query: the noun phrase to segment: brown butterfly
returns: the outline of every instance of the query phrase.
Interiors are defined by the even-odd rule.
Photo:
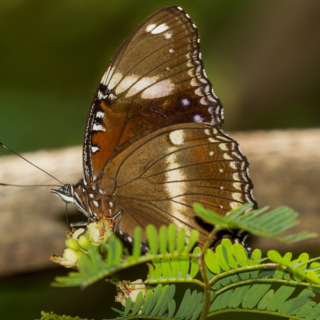
[[[248,175],[248,162],[240,151],[236,142],[221,131],[223,120],[223,110],[220,101],[213,92],[212,86],[205,73],[200,51],[198,30],[190,18],[180,7],[172,6],[158,11],[150,16],[139,25],[120,46],[109,63],[94,96],[86,124],[83,146],[84,178],[74,185],[67,185],[53,192],[65,201],[73,204],[91,220],[97,220],[100,214],[118,218],[116,232],[131,243],[134,228],[138,226],[144,229],[149,223],[158,226],[174,223],[179,227],[185,227],[188,232],[197,228],[200,232],[199,244],[203,244],[208,233],[205,227],[198,224],[192,206],[195,201],[222,215],[248,201],[257,207],[252,195],[253,185]]]

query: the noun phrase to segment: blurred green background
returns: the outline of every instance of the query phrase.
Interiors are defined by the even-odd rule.
[[[208,76],[225,108],[225,130],[244,130],[319,127],[320,111],[319,105],[320,43],[320,2],[316,0],[270,0],[266,1],[246,0],[167,1],[125,0],[112,1],[102,0],[56,0],[52,1],[34,0],[0,0],[0,140],[18,152],[47,148],[53,148],[81,144],[87,115],[94,90],[111,56],[127,35],[145,18],[157,10],[170,5],[179,5],[190,15],[200,31],[202,55]],[[42,310],[99,319],[113,316],[106,313],[115,293],[112,287],[102,283],[80,292],[78,288],[66,289],[49,288],[49,283],[58,272],[54,271],[15,276],[1,280],[0,291],[0,313],[4,319],[36,319]],[[255,315],[233,315],[233,318],[255,319]],[[0,149],[0,155],[9,154],[4,150]],[[59,273],[66,274],[63,269]]]

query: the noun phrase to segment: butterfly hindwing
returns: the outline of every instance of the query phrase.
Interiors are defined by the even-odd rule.
[[[174,223],[179,227],[185,226],[189,232],[193,229],[200,229],[203,237],[208,231],[199,227],[192,206],[195,201],[222,215],[242,204],[248,202],[256,204],[251,194],[252,184],[247,173],[248,164],[246,159],[241,153],[236,142],[224,134],[220,130],[208,125],[192,123],[194,124],[181,124],[161,129],[143,138],[125,150],[109,164],[104,173],[104,180],[99,187],[104,190],[110,190],[109,194],[117,206],[116,211],[123,210],[124,216],[120,223],[120,230],[125,233],[132,234],[134,227],[139,226],[144,228],[151,223],[159,227],[164,224]]]

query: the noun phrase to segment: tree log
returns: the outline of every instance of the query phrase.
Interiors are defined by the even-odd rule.
[[[62,255],[65,245],[65,232],[68,228],[65,219],[65,205],[50,193],[50,189],[59,187],[59,183],[52,178],[16,156],[5,156],[0,158],[0,182],[25,185],[58,185],[54,187],[16,187],[0,186],[0,210],[1,214],[0,235],[1,246],[0,251],[0,275],[4,275],[37,270],[55,266],[49,259],[50,254],[55,253]],[[254,194],[260,206],[270,205],[272,208],[283,205],[287,205],[300,213],[301,224],[293,229],[290,233],[305,230],[316,233],[320,225],[320,199],[319,195],[320,159],[320,129],[310,129],[308,130],[264,131],[233,133],[229,135],[238,141],[242,151],[247,157],[250,163],[250,175],[255,185]],[[44,151],[23,154],[23,156],[36,165],[45,170],[64,183],[76,183],[82,176],[82,151],[80,146],[56,150]],[[276,249],[283,251],[302,251],[319,250],[320,240],[317,238],[304,241],[291,246],[263,238],[251,237],[250,245],[254,248],[259,248],[263,250]],[[71,218],[78,214],[76,209],[69,206],[69,213]]]

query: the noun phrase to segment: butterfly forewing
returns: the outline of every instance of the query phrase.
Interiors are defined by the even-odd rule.
[[[185,12],[176,7],[170,7],[161,10],[152,15],[139,25],[123,43],[111,60],[103,76],[96,92],[88,118],[84,142],[84,172],[86,181],[91,184],[103,177],[103,170],[110,161],[130,145],[147,135],[161,128],[168,127],[178,123],[202,122],[209,123],[219,128],[222,122],[221,114],[222,106],[213,93],[211,85],[205,74],[202,61],[200,57],[199,38],[197,29]]]

